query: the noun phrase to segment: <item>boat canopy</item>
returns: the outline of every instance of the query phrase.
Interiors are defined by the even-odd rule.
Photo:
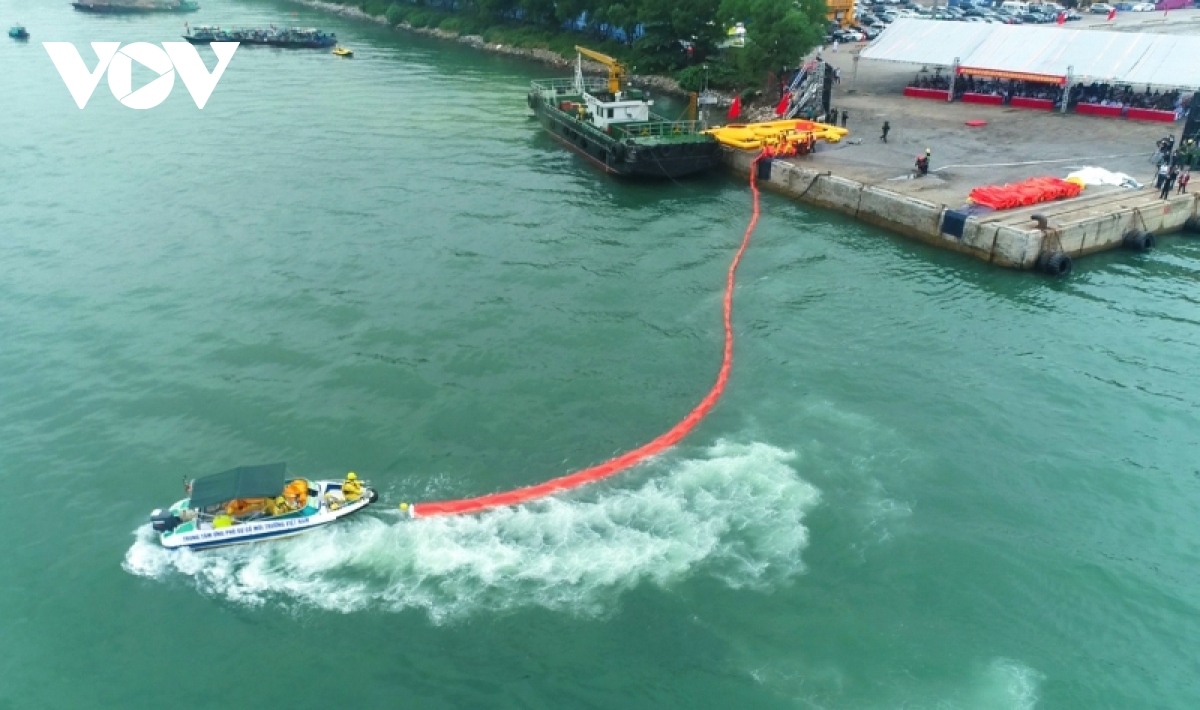
[[[197,479],[193,482],[189,507],[199,509],[235,500],[278,496],[285,486],[286,468],[285,462],[251,466],[243,466]]]

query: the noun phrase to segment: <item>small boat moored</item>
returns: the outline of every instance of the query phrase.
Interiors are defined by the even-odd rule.
[[[296,535],[328,524],[362,510],[377,500],[378,495],[351,471],[344,480],[312,480],[289,477],[284,463],[240,467],[193,480],[185,486],[190,496],[164,509],[155,509],[149,518],[164,547],[197,550],[262,541]]]
[[[353,57],[353,51],[345,47],[337,46],[332,51],[333,54],[342,57],[350,58]]]
[[[14,25],[8,32],[8,36],[14,39],[23,40],[27,40],[30,35],[24,26],[18,25]]]
[[[653,102],[644,91],[623,86],[626,67],[611,57],[577,46],[578,55],[574,79],[534,80],[527,98],[529,106],[552,138],[608,173],[623,177],[673,179],[706,171],[716,166],[720,158],[720,146],[714,137],[703,132],[703,126],[697,121],[672,121],[651,112]],[[608,67],[609,75],[607,81],[583,76],[581,61],[583,55]]]

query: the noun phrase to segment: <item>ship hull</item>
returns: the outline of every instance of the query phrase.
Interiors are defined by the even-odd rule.
[[[181,13],[194,12],[198,10],[198,6],[169,7],[149,6],[128,6],[94,5],[82,3],[73,3],[73,7],[78,11],[100,14],[136,14],[160,12],[175,13]]]
[[[213,42],[237,42],[243,46],[269,46],[288,49],[316,49],[332,47],[337,43],[333,40],[325,41],[291,42],[275,40],[267,40],[242,37],[216,38],[199,38],[191,36],[184,36],[185,40],[194,45],[209,44]]]
[[[719,161],[719,144],[713,140],[702,140],[647,144],[635,141],[623,143],[588,127],[579,120],[541,100],[535,93],[530,98],[530,105],[542,126],[556,141],[585,158],[596,167],[608,173],[625,178],[680,178],[704,172],[714,167]]]

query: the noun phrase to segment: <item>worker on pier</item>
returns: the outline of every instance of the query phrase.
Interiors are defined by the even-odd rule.
[[[927,148],[924,155],[919,155],[916,160],[916,168],[920,176],[924,176],[928,174],[930,159],[931,161],[931,149]]]
[[[1160,198],[1164,200],[1169,199],[1179,173],[1177,168],[1171,167],[1161,187],[1160,194]]]

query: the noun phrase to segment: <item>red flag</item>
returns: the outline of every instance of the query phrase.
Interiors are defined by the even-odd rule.
[[[1066,11],[1059,13],[1056,18],[1056,24],[1061,25],[1065,24],[1066,18]]]
[[[736,96],[733,101],[729,109],[727,116],[728,120],[734,120],[740,117],[741,113],[741,103],[740,96]]]
[[[791,95],[789,92],[785,92],[776,108],[774,112],[776,116],[784,116],[790,106]]]
[[[1111,21],[1115,18],[1117,10],[1116,11],[1115,7],[1109,11],[1106,21]]]

